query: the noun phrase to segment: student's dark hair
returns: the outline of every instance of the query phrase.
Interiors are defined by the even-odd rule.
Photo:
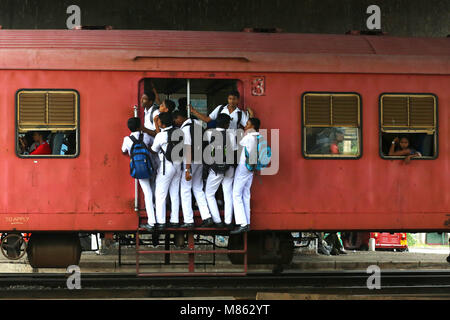
[[[149,101],[154,102],[156,98],[156,97],[153,91],[145,91],[144,94],[148,97]]]
[[[401,139],[405,139],[409,142],[407,143],[410,143],[410,139],[405,135],[401,135],[399,138],[399,141],[403,140]]]
[[[175,104],[172,100],[168,99],[167,99],[163,101],[165,102],[164,103],[167,108],[168,108],[170,113],[172,113],[175,109],[176,105]]]
[[[172,116],[174,120],[179,117],[187,118],[187,112],[184,108],[184,110],[175,110],[172,114]]]
[[[164,112],[159,114],[159,118],[164,126],[168,127],[173,125],[173,118],[171,113],[169,112]]]
[[[138,131],[140,129],[141,125],[140,119],[136,117],[131,117],[133,118],[128,119],[127,125],[130,131],[133,132]]]
[[[229,124],[231,120],[231,117],[228,115],[224,113],[222,113],[217,116],[216,123],[218,128],[228,128]]]
[[[180,109],[184,108],[185,110],[187,106],[187,98],[185,97],[181,97],[183,98],[179,98],[178,101],[178,108]]]
[[[256,131],[259,131],[260,127],[260,120],[257,118],[250,118],[249,120],[253,126]]]
[[[228,95],[229,96],[234,96],[238,98],[240,98],[240,95],[238,91],[237,90],[233,90],[229,92]]]

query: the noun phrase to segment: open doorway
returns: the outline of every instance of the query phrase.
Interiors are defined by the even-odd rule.
[[[241,86],[238,80],[232,79],[194,79],[172,78],[146,78],[142,80],[141,79],[139,97],[142,95],[143,91],[152,91],[152,83],[157,91],[161,100],[168,99],[172,100],[178,108],[179,104],[179,99],[183,98],[187,98],[189,90],[189,99],[191,104],[200,112],[207,115],[215,109],[219,105],[227,103],[227,97],[229,92],[235,90],[239,90]]]
[[[205,115],[209,115],[218,105],[227,105],[228,96],[231,91],[240,91],[241,95],[240,105],[244,103],[242,90],[243,86],[241,81],[234,79],[197,79],[175,78],[143,78],[139,84],[139,99],[144,92],[151,92],[155,88],[161,101],[168,99],[172,100],[178,109],[180,103],[180,99],[187,99],[192,106],[199,112]],[[219,210],[224,210],[224,203],[222,187],[220,186],[216,193],[216,197]],[[197,211],[198,207],[194,195],[192,198],[193,203],[192,208]],[[208,172],[204,167],[203,177],[207,176]],[[141,119],[143,119],[143,110],[140,109]],[[170,202],[167,201],[168,211],[170,210]],[[142,194],[140,194],[139,198],[142,199]],[[204,124],[205,129],[208,125]],[[138,203],[144,203],[142,200]]]

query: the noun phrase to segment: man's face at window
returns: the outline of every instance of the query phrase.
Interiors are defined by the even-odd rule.
[[[36,132],[34,132],[33,135],[33,141],[36,142],[40,142],[41,138],[42,137],[40,133]]]
[[[231,95],[229,95],[228,98],[228,105],[233,106],[231,107],[235,107],[237,106],[239,102],[239,98],[235,96]]]
[[[344,134],[340,133],[338,133],[337,132],[336,137],[337,142],[342,142],[344,139]]]
[[[145,94],[143,94],[141,98],[141,106],[147,108],[151,106],[151,101],[149,100],[147,95]]]

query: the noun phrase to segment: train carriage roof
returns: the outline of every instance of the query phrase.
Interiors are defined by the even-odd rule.
[[[179,71],[205,71],[296,72],[328,72],[450,74],[450,38],[405,38],[386,36],[307,34],[175,31],[123,30],[0,30],[0,69],[102,70]]]

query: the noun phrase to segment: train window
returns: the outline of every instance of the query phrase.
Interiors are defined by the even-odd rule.
[[[306,93],[302,95],[303,137],[303,153],[306,158],[359,158],[361,154],[361,99],[358,93]]]
[[[390,148],[394,143],[394,150],[397,151],[401,149],[400,140],[405,137],[408,141],[408,147],[412,154],[416,154],[415,159],[434,159],[437,157],[438,143],[437,134],[438,130],[437,121],[437,97],[432,94],[389,94],[380,94],[380,154],[382,158],[389,159],[402,159],[406,156],[401,156],[389,155]],[[402,148],[406,148],[404,143]]]
[[[22,89],[17,91],[16,96],[16,127],[17,131],[16,136],[16,152],[19,157],[74,157],[78,155],[79,151],[79,140],[78,136],[79,128],[79,96],[77,91],[73,90],[48,90]]]

